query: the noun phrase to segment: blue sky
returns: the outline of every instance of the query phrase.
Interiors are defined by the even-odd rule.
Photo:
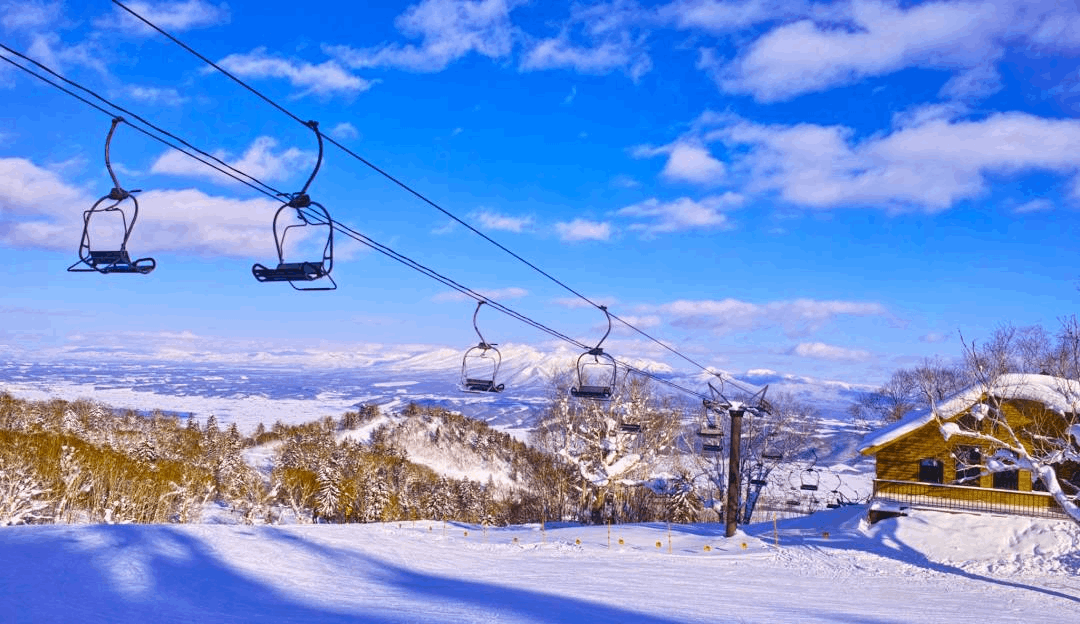
[[[863,383],[880,383],[896,368],[959,352],[958,334],[981,340],[1002,323],[1047,325],[1075,311],[1078,272],[1074,228],[1080,196],[1080,9],[1068,2],[718,1],[562,3],[487,0],[386,3],[180,0],[129,5],[338,140],[576,289],[703,363],[734,372],[762,369]],[[122,125],[111,149],[123,187],[143,189],[131,253],[156,258],[159,268],[149,276],[72,274],[63,270],[76,259],[83,210],[112,187],[101,156],[110,118],[3,63],[0,74],[0,261],[7,267],[0,343],[8,351],[42,359],[104,346],[182,357],[185,352],[344,351],[364,345],[470,346],[472,305],[430,280],[359,246],[339,240],[333,293],[298,293],[282,284],[258,284],[250,274],[251,262],[275,263],[271,223],[276,204]],[[0,0],[0,40],[282,190],[298,191],[314,163],[312,133],[104,1],[58,2]],[[560,331],[592,344],[599,338],[603,317],[561,289],[329,145],[322,169],[308,192],[343,223]],[[549,346],[549,337],[486,309],[483,328],[489,341]],[[619,330],[606,345],[615,356],[675,361],[631,333]]]

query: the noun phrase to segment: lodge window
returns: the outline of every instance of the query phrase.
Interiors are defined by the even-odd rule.
[[[1012,470],[993,473],[993,489],[1015,490],[1019,490],[1019,470]]]
[[[956,483],[960,485],[978,486],[980,477],[981,452],[979,448],[971,446],[964,446],[955,448],[954,455],[956,459],[955,467],[956,477]]]
[[[943,464],[940,460],[927,458],[919,461],[919,482],[935,483],[939,484],[943,482]]]

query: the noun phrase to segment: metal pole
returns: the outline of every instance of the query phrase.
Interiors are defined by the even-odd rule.
[[[744,409],[740,408],[729,409],[729,414],[731,418],[731,430],[729,456],[728,483],[727,497],[725,505],[725,518],[726,522],[725,537],[731,537],[735,534],[738,521],[738,512],[740,504],[741,484],[741,476],[739,468],[740,462],[741,428]]]

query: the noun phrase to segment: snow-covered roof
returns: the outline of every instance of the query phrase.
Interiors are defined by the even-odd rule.
[[[865,453],[912,433],[934,420],[936,416],[944,420],[951,419],[966,411],[986,394],[1004,400],[1027,400],[1042,403],[1048,409],[1060,414],[1080,411],[1080,381],[1072,380],[1048,375],[1030,374],[1007,374],[998,377],[992,384],[978,384],[953,395],[931,409],[923,409],[914,411],[895,423],[871,433],[864,438],[858,450]]]

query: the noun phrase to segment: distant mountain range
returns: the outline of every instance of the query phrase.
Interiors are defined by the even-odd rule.
[[[260,420],[268,425],[278,419],[291,423],[329,415],[335,416],[358,405],[375,403],[391,410],[411,402],[444,407],[504,428],[528,428],[552,392],[552,378],[558,372],[571,370],[579,354],[567,348],[544,351],[525,345],[498,345],[503,359],[497,381],[505,385],[505,392],[477,394],[461,392],[459,387],[464,349],[374,345],[346,353],[296,349],[222,354],[207,350],[161,350],[139,351],[117,348],[67,350],[35,362],[32,355],[0,352],[0,389],[25,398],[89,398],[123,408],[148,410],[156,408],[195,415],[199,420],[214,412],[220,421],[253,427]],[[738,380],[758,386],[769,384],[771,393],[788,392],[817,406],[824,416],[843,416],[849,404],[869,387],[760,370],[732,374]],[[697,392],[707,393],[707,382],[716,378],[707,372],[685,373],[657,361],[628,360],[632,365]],[[679,392],[662,385],[664,391]]]

